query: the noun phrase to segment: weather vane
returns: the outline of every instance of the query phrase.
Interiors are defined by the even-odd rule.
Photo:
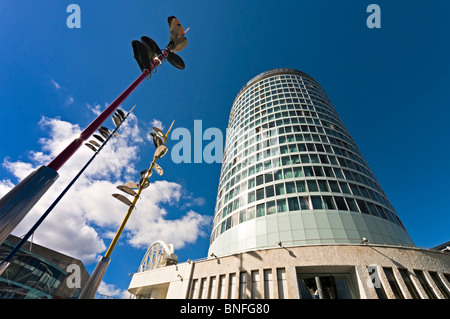
[[[168,18],[170,30],[170,39],[168,44],[162,52],[156,43],[148,37],[142,37],[143,42],[136,41],[132,41],[134,56],[143,73],[123,92],[92,122],[83,130],[78,138],[76,138],[46,166],[42,166],[32,172],[4,196],[0,200],[0,244],[4,241],[8,235],[12,232],[28,213],[31,209],[47,191],[53,184],[59,176],[58,171],[67,161],[102,124],[107,118],[113,114],[122,103],[145,78],[167,59],[171,64],[180,69],[184,69],[185,65],[183,60],[175,53],[180,51],[185,48],[187,44],[186,33],[177,18],[172,16]]]

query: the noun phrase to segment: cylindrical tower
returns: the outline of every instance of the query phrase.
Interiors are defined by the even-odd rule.
[[[413,242],[330,101],[322,88],[312,77],[298,70],[282,68],[265,72],[250,80],[241,90],[235,99],[231,110],[216,203],[208,256],[220,256],[257,249],[323,244],[359,244],[366,240],[371,244],[381,244],[414,246]]]
[[[134,275],[128,291],[138,298],[238,299],[287,299],[387,299],[450,299],[450,256],[447,250],[448,243],[428,250],[416,247],[325,93],[318,83],[307,74],[293,69],[275,69],[256,76],[246,84],[236,97],[231,110],[208,255],[205,260],[189,260],[185,263],[140,271]]]

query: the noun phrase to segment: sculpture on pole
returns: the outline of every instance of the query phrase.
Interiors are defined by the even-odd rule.
[[[153,128],[155,134],[157,134],[161,144],[156,148],[153,159],[149,168],[142,171],[140,175],[140,179],[139,183],[129,182],[124,185],[117,186],[118,189],[134,197],[132,201],[122,194],[113,194],[111,195],[129,207],[125,216],[122,222],[105,254],[99,261],[79,297],[79,299],[94,299],[97,291],[105,274],[110,262],[112,253],[120,237],[131,214],[136,206],[136,204],[143,190],[150,186],[149,179],[154,168],[158,174],[162,175],[164,170],[155,162],[167,153],[167,147],[164,145],[173,125],[173,122],[165,135],[159,128]]]
[[[139,183],[129,182],[116,188],[134,197],[132,201],[122,194],[113,194],[111,195],[129,207],[128,210],[108,249],[103,257],[99,261],[79,297],[79,299],[94,299],[97,291],[109,265],[112,252],[120,237],[131,214],[134,209],[142,191],[149,186],[149,178],[152,174],[153,168],[158,174],[163,175],[163,169],[155,162],[167,153],[167,147],[164,145],[167,139],[173,125],[173,121],[165,135],[159,128],[154,127],[151,133],[156,150],[152,161],[149,168],[142,171],[140,175],[140,179]],[[166,60],[175,67],[179,69],[185,69],[184,61],[175,53],[184,49],[187,44],[186,33],[177,18],[170,16],[168,20],[170,31],[170,38],[168,44],[162,52],[157,43],[147,36],[141,36],[141,41],[133,40],[132,45],[134,56],[143,74],[151,75],[154,70]]]
[[[75,153],[81,146],[123,102],[145,78],[167,59],[171,64],[180,69],[184,69],[184,62],[175,52],[182,50],[186,46],[187,42],[184,31],[179,22],[174,16],[168,18],[171,34],[169,43],[163,51],[160,50],[154,41],[145,36],[144,44],[136,40],[132,42],[132,46],[135,58],[142,72],[140,76],[123,92],[92,122],[83,130],[79,137],[74,139],[71,143],[46,166],[42,166],[31,173],[18,184],[2,198],[0,200],[0,245],[5,239],[12,232],[28,213],[31,209],[54,183],[59,176],[58,171]]]
[[[56,199],[38,220],[22,238],[19,242],[7,256],[5,259],[0,262],[0,275],[7,269],[14,257],[31,236],[33,235],[36,230],[73,185],[92,162],[107,143],[112,136],[117,137],[118,135],[117,131],[122,124],[127,118],[134,108],[134,106],[126,115],[122,110],[118,109],[113,116],[113,121],[116,126],[114,130],[111,133],[106,127],[102,126],[98,129],[99,132],[102,136],[95,134],[92,135],[99,141],[92,140],[84,144],[89,148],[95,152],[89,160],[77,174]]]

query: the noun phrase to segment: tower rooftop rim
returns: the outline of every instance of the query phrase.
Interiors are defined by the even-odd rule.
[[[300,75],[308,77],[313,80],[315,81],[311,76],[304,72],[297,69],[291,68],[277,68],[266,71],[265,71],[257,75],[251,79],[244,85],[236,96],[233,102],[233,105],[235,102],[245,89],[261,79],[270,76],[277,74],[282,74],[291,73]]]

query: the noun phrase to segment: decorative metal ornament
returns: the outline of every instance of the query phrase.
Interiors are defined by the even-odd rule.
[[[185,31],[184,30],[179,21],[176,17],[172,16],[171,16],[169,17],[168,18],[168,22],[170,30],[170,38],[168,46],[170,48],[172,52],[178,52],[182,50],[186,47],[187,43],[187,39],[186,39],[185,35],[189,28]]]
[[[132,202],[127,198],[124,196],[120,194],[112,194],[112,196],[116,198],[123,203],[128,206],[132,206]]]
[[[144,169],[146,170],[142,170],[140,174],[140,178],[145,178],[146,175],[149,170],[150,169]],[[148,177],[152,176],[152,172],[150,172],[148,176]]]
[[[137,193],[135,191],[128,187],[124,185],[119,185],[121,186],[117,186],[116,188],[128,194],[133,196],[137,196]]]
[[[101,126],[103,127],[101,127],[97,130],[106,138],[108,138],[112,133],[108,128]]]
[[[147,50],[143,44],[139,41],[137,40],[133,40],[132,42],[132,46],[135,60],[136,60],[142,72],[145,70],[151,71],[152,67],[152,64],[149,58],[149,56]]]
[[[106,142],[105,141],[103,138],[96,134],[93,134],[93,138],[94,137],[100,141],[102,143]]]
[[[165,136],[164,132],[160,129],[156,127],[153,127],[153,130],[160,136],[158,137],[164,138]]]
[[[150,132],[151,137],[152,136],[154,145],[157,149],[161,144],[162,146],[163,142],[161,138],[154,132]]]
[[[134,57],[138,64],[141,71],[147,70],[154,73],[157,67],[166,60],[178,69],[184,69],[185,67],[184,61],[178,55],[174,54],[184,49],[187,45],[187,39],[185,35],[189,29],[184,30],[179,21],[175,16],[168,17],[168,22],[170,30],[170,37],[169,42],[164,50],[162,52],[161,50],[154,40],[146,36],[141,36],[141,41],[133,40],[131,44],[133,49]]]
[[[97,142],[94,140],[89,140],[89,144],[90,143],[97,147],[101,147],[101,145]]]
[[[85,145],[95,152],[97,152],[97,149],[92,145],[88,143],[85,143]]]
[[[135,189],[139,188],[139,185],[136,183],[132,182],[128,182],[123,185],[125,186],[132,189],[134,188]]]
[[[167,152],[167,147],[164,145],[160,145],[162,146],[159,146],[156,150],[154,154],[154,157],[157,159],[162,158]]]
[[[139,182],[139,183],[142,187],[142,189],[144,189],[148,188],[149,184],[150,186],[150,181],[149,183],[148,179],[141,178]]]
[[[120,114],[118,115],[122,118],[122,122],[124,118],[125,119],[126,116],[125,113],[120,109],[118,109],[117,108],[116,113]]]
[[[166,58],[169,63],[175,67],[182,70],[185,69],[185,64],[181,57],[176,54],[172,52],[168,52],[168,54]]]
[[[153,61],[157,60],[159,55],[163,54],[162,53],[159,47],[154,40],[146,36],[142,36],[144,37],[141,37],[141,41],[146,49],[147,50],[150,61],[153,63]]]
[[[154,163],[154,168],[159,175],[162,176],[163,174],[163,169],[156,163]]]
[[[109,134],[104,130],[100,129],[98,130],[103,137],[107,139],[108,137],[109,139]]]
[[[115,112],[113,115],[115,116],[122,122],[124,119],[119,113]]]
[[[120,194],[112,194],[112,196],[116,198],[126,205],[129,206],[133,205],[133,204],[129,199],[124,196]]]
[[[121,123],[121,122],[118,116],[117,115],[113,115],[112,118],[113,122],[117,128]]]

